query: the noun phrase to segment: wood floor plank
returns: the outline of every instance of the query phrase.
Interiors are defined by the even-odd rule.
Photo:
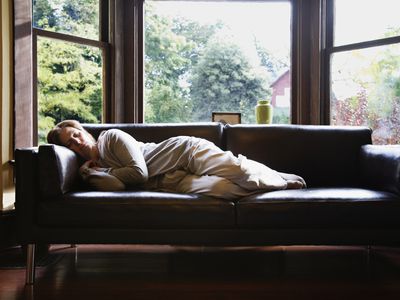
[[[31,299],[39,300],[56,299],[113,299],[172,299],[176,300],[217,299],[241,300],[256,299],[399,299],[400,291],[400,251],[396,249],[373,249],[370,261],[366,259],[364,247],[263,247],[217,248],[128,245],[78,245],[75,249],[63,244],[50,247],[49,255],[61,257],[54,261],[49,260],[49,265],[37,268],[36,282],[33,287],[24,286],[25,274],[24,269],[0,269],[0,300]]]

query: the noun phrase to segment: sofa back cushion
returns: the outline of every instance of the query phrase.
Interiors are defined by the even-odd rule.
[[[297,174],[304,177],[309,187],[334,186],[354,186],[359,185],[359,162],[360,150],[362,145],[371,143],[371,129],[364,127],[352,127],[297,125],[227,125],[226,130],[226,148],[236,154],[242,154],[251,159],[257,160],[278,171]]]
[[[55,198],[73,189],[79,184],[79,172],[80,160],[77,154],[65,147],[49,144],[39,146],[39,186],[41,195],[44,199]]]
[[[92,134],[96,139],[103,130],[114,128],[122,130],[130,134],[137,140],[143,142],[153,142],[157,143],[171,137],[182,135],[204,138],[214,143],[220,147],[224,147],[222,138],[223,128],[222,124],[218,123],[184,123],[182,124],[84,124],[84,128]]]

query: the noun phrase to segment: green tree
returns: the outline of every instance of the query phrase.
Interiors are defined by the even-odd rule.
[[[45,142],[45,137],[49,129],[56,123],[64,119],[76,119],[82,122],[100,122],[102,115],[102,64],[101,53],[99,49],[39,37],[37,42],[38,56],[38,104],[39,115],[38,122],[40,142]],[[40,28],[51,31],[62,32],[94,39],[98,39],[98,13],[99,7],[98,0],[70,0],[66,1],[56,0],[51,1],[45,0],[34,0],[33,5],[34,26]]]
[[[46,0],[33,0],[33,25],[35,27],[51,31],[61,32],[85,37],[86,38],[98,39],[99,11],[99,1],[97,0]]]
[[[64,0],[62,2],[62,6],[59,13],[57,31],[69,33],[87,38],[98,40],[99,36],[99,0]]]
[[[399,113],[400,109],[400,49],[398,44],[394,45],[386,46],[378,56],[373,61],[366,71],[371,75],[372,81],[365,84],[369,91],[368,100],[368,125],[381,135],[375,135],[375,142],[383,144],[400,144],[400,117]]]
[[[48,0],[34,0],[33,3],[33,26],[37,28],[54,28],[57,24],[56,9],[53,8],[50,4]]]
[[[210,42],[204,54],[194,68],[191,80],[191,98],[193,102],[193,113],[196,121],[209,121],[213,111],[236,111],[242,113],[242,121],[247,122],[254,122],[254,108],[259,98],[265,98],[268,92],[264,78],[255,72],[248,60],[237,45],[230,42],[218,41]]]
[[[189,121],[189,115],[186,110],[192,110],[189,106],[188,91],[180,84],[191,64],[190,59],[187,54],[193,49],[194,43],[187,41],[185,37],[177,34],[172,29],[174,24],[171,20],[156,13],[150,4],[146,9],[145,48],[145,72],[146,122],[182,122]]]
[[[351,83],[358,88],[358,92],[343,99],[339,99],[333,94],[331,100],[333,113],[332,118],[333,124],[348,125],[360,125],[369,126],[373,131],[373,142],[379,144],[400,144],[400,74],[398,70],[400,69],[400,50],[399,43],[382,47],[376,48],[371,51],[366,50],[354,51],[348,54],[352,61],[361,62],[361,67],[355,71],[347,70],[345,66],[338,68],[343,75],[341,79]],[[399,35],[400,29],[394,29],[388,33],[388,36]]]
[[[146,122],[187,122],[192,121],[192,102],[190,99],[188,79],[192,69],[197,63],[199,58],[202,54],[209,40],[223,25],[219,23],[211,25],[204,25],[186,19],[181,17],[177,18],[169,18],[157,12],[156,7],[150,4],[146,4],[145,51],[145,116]]]
[[[277,58],[268,50],[263,46],[261,44],[255,37],[254,39],[254,43],[258,56],[259,57],[261,66],[265,67],[270,76],[271,79],[274,80],[285,71],[289,69],[290,67],[287,63],[291,60],[287,57],[286,59],[282,60]]]
[[[180,36],[184,36],[186,40],[192,42],[192,47],[185,52],[180,54],[191,60],[191,67],[197,64],[199,59],[204,52],[208,44],[209,40],[213,38],[225,25],[220,21],[215,24],[200,24],[195,21],[188,20],[182,17],[174,18],[172,24],[173,24],[172,31]],[[186,70],[190,72],[190,69]]]
[[[88,59],[88,57],[97,56],[101,54],[82,46],[77,46],[72,44],[46,39],[38,39],[38,78],[39,106],[39,128],[45,130],[64,119],[76,119],[82,122],[100,122],[102,113],[101,104],[101,93],[102,89],[101,76],[102,71],[97,58]],[[52,125],[50,119],[54,121]],[[45,135],[42,131],[41,135]]]
[[[171,86],[155,82],[151,89],[147,90],[146,113],[146,122],[158,122],[162,123],[173,122],[191,122],[190,115],[191,110],[190,104],[186,98],[183,98],[179,90]]]

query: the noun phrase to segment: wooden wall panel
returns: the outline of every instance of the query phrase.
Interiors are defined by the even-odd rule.
[[[35,142],[33,132],[36,132],[36,128],[34,128],[33,112],[36,111],[33,101],[33,96],[32,81],[33,83],[32,62],[32,1],[26,0],[15,0],[14,3],[14,110],[18,112],[15,116],[15,129],[14,133],[15,139],[15,148],[33,146]]]

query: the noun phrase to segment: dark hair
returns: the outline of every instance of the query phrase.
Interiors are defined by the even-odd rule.
[[[59,145],[63,145],[60,139],[60,134],[63,128],[70,127],[72,127],[82,131],[86,133],[94,140],[95,140],[82,126],[79,122],[80,121],[72,120],[65,120],[55,125],[57,126],[52,129],[51,129],[47,135],[47,139],[48,143]]]

